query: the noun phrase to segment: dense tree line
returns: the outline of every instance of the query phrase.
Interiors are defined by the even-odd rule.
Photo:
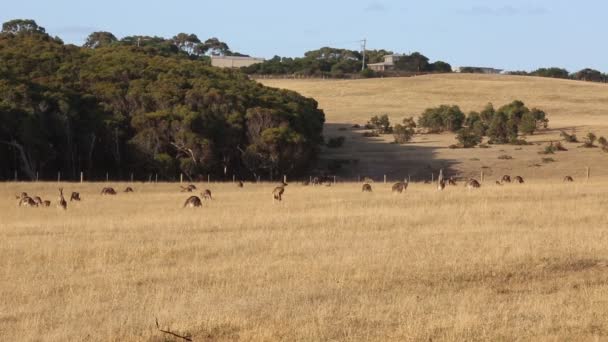
[[[211,174],[217,177],[236,175],[243,178],[279,173],[295,174],[304,171],[316,157],[321,144],[324,115],[313,99],[303,97],[294,92],[265,87],[249,79],[243,73],[210,67],[204,60],[205,55],[228,53],[228,46],[215,39],[201,42],[193,35],[178,35],[170,39],[140,36],[118,39],[108,32],[94,32],[83,47],[64,44],[60,39],[49,36],[44,29],[31,20],[15,20],[4,24],[0,36],[0,175],[7,180],[17,169],[22,176],[34,178],[37,171],[41,178],[52,178],[59,171],[67,178],[76,179],[82,170],[88,179],[102,178],[108,171],[113,178],[125,178],[132,172],[141,179],[154,172],[166,179],[174,179],[180,172],[193,179],[203,174]]]
[[[576,80],[596,82],[608,82],[608,74],[599,71],[594,69],[588,68],[583,69],[577,72],[571,73],[567,70],[562,68],[552,67],[550,68],[540,68],[531,72],[519,71],[509,72],[509,74],[513,75],[532,76],[545,77]]]
[[[276,56],[262,63],[256,64],[243,68],[244,72],[248,74],[271,75],[295,75],[341,77],[360,73],[366,77],[372,77],[376,74],[368,69],[362,73],[363,56],[360,51],[323,47],[323,48],[306,52],[304,57],[292,58]],[[447,63],[440,61],[430,63],[428,57],[416,52],[409,55],[405,55],[394,64],[397,71],[412,72],[451,72],[451,66]],[[381,50],[366,50],[365,64],[383,62],[385,55],[393,54],[393,51]]]

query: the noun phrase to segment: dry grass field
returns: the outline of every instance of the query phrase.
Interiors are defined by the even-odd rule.
[[[608,177],[608,155],[597,149],[580,149],[576,143],[568,146],[569,151],[550,156],[542,156],[537,153],[552,141],[558,141],[560,128],[575,133],[581,138],[590,131],[608,137],[608,84],[603,84],[543,78],[497,75],[446,74],[415,77],[359,80],[261,80],[265,85],[295,90],[304,95],[315,98],[326,113],[327,124],[324,133],[326,137],[343,136],[347,139],[343,148],[324,150],[323,158],[327,160],[348,160],[352,162],[340,174],[355,180],[359,174],[381,179],[384,173],[393,179],[400,179],[409,174],[419,180],[430,178],[430,172],[442,168],[449,170],[448,174],[464,177],[478,174],[483,167],[487,175],[499,176],[505,173],[518,173],[528,178],[560,180],[566,173],[579,177],[584,174],[586,166],[590,166],[595,174]],[[365,124],[372,115],[388,113],[393,123],[399,123],[404,117],[417,116],[427,108],[445,104],[458,104],[463,111],[480,110],[489,102],[498,107],[517,99],[524,101],[528,106],[541,108],[549,114],[550,130],[527,138],[534,146],[493,146],[488,149],[449,149],[448,146],[455,143],[454,134],[430,135],[418,135],[411,144],[401,145],[390,144],[392,137],[364,138],[361,130],[352,130],[352,124]],[[505,154],[511,156],[512,160],[499,160],[498,156]],[[554,161],[542,161],[542,157],[551,157]]]
[[[198,209],[181,209],[187,194],[179,193],[177,184],[134,184],[135,193],[102,198],[98,191],[107,184],[63,184],[67,192],[80,191],[84,201],[70,204],[66,213],[55,208],[19,208],[13,194],[24,191],[57,201],[56,183],[0,183],[0,334],[3,341],[180,341],[156,330],[155,318],[163,329],[192,336],[193,341],[421,341],[606,340],[608,336],[608,227],[608,179],[593,178],[588,184],[577,178],[575,183],[529,181],[523,185],[496,186],[487,182],[480,190],[468,191],[461,185],[438,192],[430,185],[412,183],[404,195],[391,195],[389,185],[375,183],[373,194],[361,193],[361,184],[345,183],[329,187],[306,187],[293,183],[286,188],[285,199],[280,205],[271,203],[271,184],[247,184],[240,190],[233,184],[197,184],[201,188],[209,187],[216,197]],[[110,184],[121,190],[126,184]]]

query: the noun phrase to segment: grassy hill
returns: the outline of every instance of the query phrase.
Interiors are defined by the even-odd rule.
[[[327,149],[322,157],[326,160],[339,160],[350,162],[343,167],[342,175],[351,178],[366,175],[380,179],[384,173],[394,180],[410,175],[417,180],[430,179],[432,173],[441,168],[447,169],[450,174],[461,177],[479,175],[481,169],[492,180],[503,174],[517,174],[530,178],[560,178],[567,174],[580,179],[585,173],[585,166],[591,167],[593,176],[608,176],[608,154],[598,149],[581,149],[578,144],[565,144],[569,151],[546,156],[537,154],[551,141],[559,141],[559,130],[564,129],[575,132],[581,139],[589,130],[599,135],[608,135],[608,85],[557,79],[496,75],[446,74],[415,77],[359,80],[262,80],[263,85],[294,90],[316,99],[325,111],[327,122],[325,132],[325,137],[346,136],[345,147],[337,149]],[[364,138],[361,131],[352,129],[353,124],[364,124],[372,115],[387,113],[395,123],[407,116],[418,116],[424,109],[442,104],[457,104],[466,112],[473,110],[481,110],[486,103],[491,102],[497,107],[517,99],[524,101],[528,106],[541,108],[549,114],[550,130],[527,138],[533,145],[521,147],[508,145],[494,146],[488,149],[448,149],[455,142],[453,134],[430,135],[418,135],[410,145],[391,145],[392,137]],[[502,154],[514,158],[509,160],[498,159]]]

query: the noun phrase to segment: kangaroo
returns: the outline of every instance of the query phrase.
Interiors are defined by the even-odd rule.
[[[514,177],[514,182],[521,184],[525,183],[524,182],[524,181],[523,177],[519,176],[515,176],[517,177]]]
[[[130,193],[134,192],[133,188],[131,187],[126,187],[124,191],[126,193]]]
[[[25,192],[20,193],[22,194],[16,195],[16,199],[21,199],[25,197],[28,197],[28,194]]]
[[[472,178],[467,182],[466,187],[469,189],[480,188],[481,186],[481,184],[476,180]]]
[[[181,192],[193,192],[191,191],[196,190],[196,186],[192,184],[189,185],[185,187],[184,186],[180,186],[181,190]]]
[[[282,185],[275,188],[272,193],[273,195],[273,201],[282,201],[282,196],[285,190],[285,186],[287,186],[287,183],[283,182]]]
[[[496,185],[501,186],[504,184],[502,182],[497,180],[496,183]]]
[[[402,193],[407,189],[408,185],[408,181],[406,180],[403,181],[405,182],[401,182],[395,183],[392,187],[392,192],[395,193]]]
[[[452,186],[456,186],[457,185],[456,182],[453,177],[450,177],[448,180],[448,185]]]
[[[32,198],[36,203],[37,206],[41,206],[43,203],[43,201],[40,196],[36,196]]]
[[[185,202],[183,206],[183,208],[187,208],[186,207],[190,208],[201,207],[202,205],[201,199],[199,197],[195,196],[190,196]]]
[[[81,201],[80,194],[77,192],[73,192],[71,193],[70,202],[75,201]]]
[[[35,200],[28,196],[25,196],[21,198],[18,205],[20,206],[31,207],[37,207],[38,205]]]
[[[212,200],[212,195],[210,190],[209,189],[205,189],[203,193],[201,195],[204,200],[208,200],[206,199]]]
[[[244,185],[242,181],[238,181],[237,186],[237,187],[242,188],[243,188]]]
[[[363,184],[362,188],[362,192],[372,192],[372,186],[370,184],[366,183],[364,184]]]
[[[508,175],[504,175],[501,180],[501,182],[506,183],[511,183],[511,177]]]
[[[58,207],[64,210],[68,209],[67,208],[67,203],[63,195],[63,188],[59,188],[60,196]]]
[[[571,176],[568,176],[564,177],[563,183],[564,182],[574,182],[573,178]]]
[[[115,195],[117,194],[115,190],[113,188],[109,187],[102,188],[101,195]]]
[[[47,200],[43,201],[43,206],[46,207],[50,207],[51,203],[51,202],[50,200]]]

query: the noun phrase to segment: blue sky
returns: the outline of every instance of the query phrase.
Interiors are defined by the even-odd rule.
[[[540,67],[559,66],[574,71],[588,66],[608,73],[608,43],[606,45],[608,1],[600,0],[484,0],[437,0],[415,1],[380,0],[354,0],[346,1],[312,0],[293,2],[285,0],[259,0],[255,1],[233,0],[199,1],[174,0],[170,1],[119,1],[32,0],[7,2],[1,6],[0,18],[2,22],[17,18],[30,18],[35,20],[51,34],[60,36],[65,42],[81,44],[89,33],[98,30],[107,30],[119,37],[136,34],[157,35],[169,38],[180,32],[195,33],[202,39],[215,36],[228,43],[233,50],[261,57],[284,56],[301,56],[305,51],[328,45],[343,48],[358,49],[357,39],[368,38],[368,48],[383,48],[405,53],[419,51],[433,60],[443,60],[455,66],[488,66],[512,70],[531,70]]]

